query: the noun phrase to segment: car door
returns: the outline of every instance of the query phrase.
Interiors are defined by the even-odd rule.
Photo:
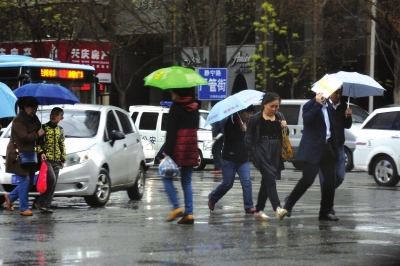
[[[163,143],[159,139],[157,131],[157,128],[159,117],[160,112],[156,111],[144,111],[140,114],[139,114],[137,119],[140,121],[136,122],[137,126],[138,124],[138,129],[140,133],[141,138],[150,142],[154,145],[154,150],[158,151]]]
[[[368,121],[360,132],[366,141],[364,145],[367,150],[378,150],[383,154],[385,153],[389,155],[393,158],[400,158],[400,111],[395,111],[393,112],[388,112],[378,113]],[[376,153],[375,151],[370,157]],[[358,143],[358,137],[357,140]]]
[[[125,135],[126,151],[127,161],[126,168],[128,169],[126,183],[134,183],[139,170],[141,161],[143,156],[142,156],[142,148],[140,140],[140,136],[138,132],[134,127],[133,121],[131,119],[128,114],[126,114],[118,110],[115,110],[115,114],[116,113],[122,128],[122,130]]]
[[[128,172],[128,159],[127,138],[125,137],[124,139],[113,141],[111,139],[113,129],[114,130],[122,132],[122,131],[113,110],[108,110],[106,114],[105,140],[110,145],[105,145],[105,149],[104,153],[106,157],[106,161],[108,165],[112,186],[117,186],[125,183],[127,178]]]

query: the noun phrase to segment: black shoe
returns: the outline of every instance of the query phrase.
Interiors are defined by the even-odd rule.
[[[285,204],[283,208],[284,210],[285,208],[287,212],[286,216],[289,217],[291,216],[292,208],[293,207],[289,207],[289,200],[287,196],[285,199]]]
[[[50,210],[50,209],[40,205],[39,203],[34,203],[34,206],[43,213],[52,213],[54,212]]]
[[[334,208],[332,208],[330,214],[335,215],[336,214]]]
[[[328,215],[319,216],[319,220],[322,221],[337,221],[341,220],[337,217],[331,214],[326,214]]]

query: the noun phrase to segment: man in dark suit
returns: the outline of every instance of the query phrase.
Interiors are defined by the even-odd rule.
[[[285,200],[285,204],[284,208],[288,211],[288,217],[290,217],[292,209],[296,203],[313,183],[320,169],[324,177],[324,179],[321,190],[321,203],[319,215],[319,220],[337,221],[340,219],[330,213],[333,205],[335,190],[335,166],[337,161],[338,149],[336,131],[336,124],[335,111],[331,103],[324,98],[322,93],[318,93],[316,97],[307,102],[303,108],[303,122],[304,126],[302,139],[301,139],[297,155],[297,159],[303,161],[302,177],[297,184],[289,196]]]

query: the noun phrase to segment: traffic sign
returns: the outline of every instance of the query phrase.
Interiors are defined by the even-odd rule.
[[[198,68],[199,74],[208,81],[209,85],[198,85],[198,100],[214,100],[216,101],[224,99],[227,97],[227,68]]]

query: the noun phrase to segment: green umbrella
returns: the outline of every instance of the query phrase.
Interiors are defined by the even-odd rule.
[[[171,67],[159,69],[153,72],[149,75],[144,78],[146,86],[152,86],[160,88],[164,90],[166,89],[179,88],[190,88],[194,86],[201,85],[208,85],[207,80],[202,77],[202,76],[192,69],[178,66],[173,66]]]

